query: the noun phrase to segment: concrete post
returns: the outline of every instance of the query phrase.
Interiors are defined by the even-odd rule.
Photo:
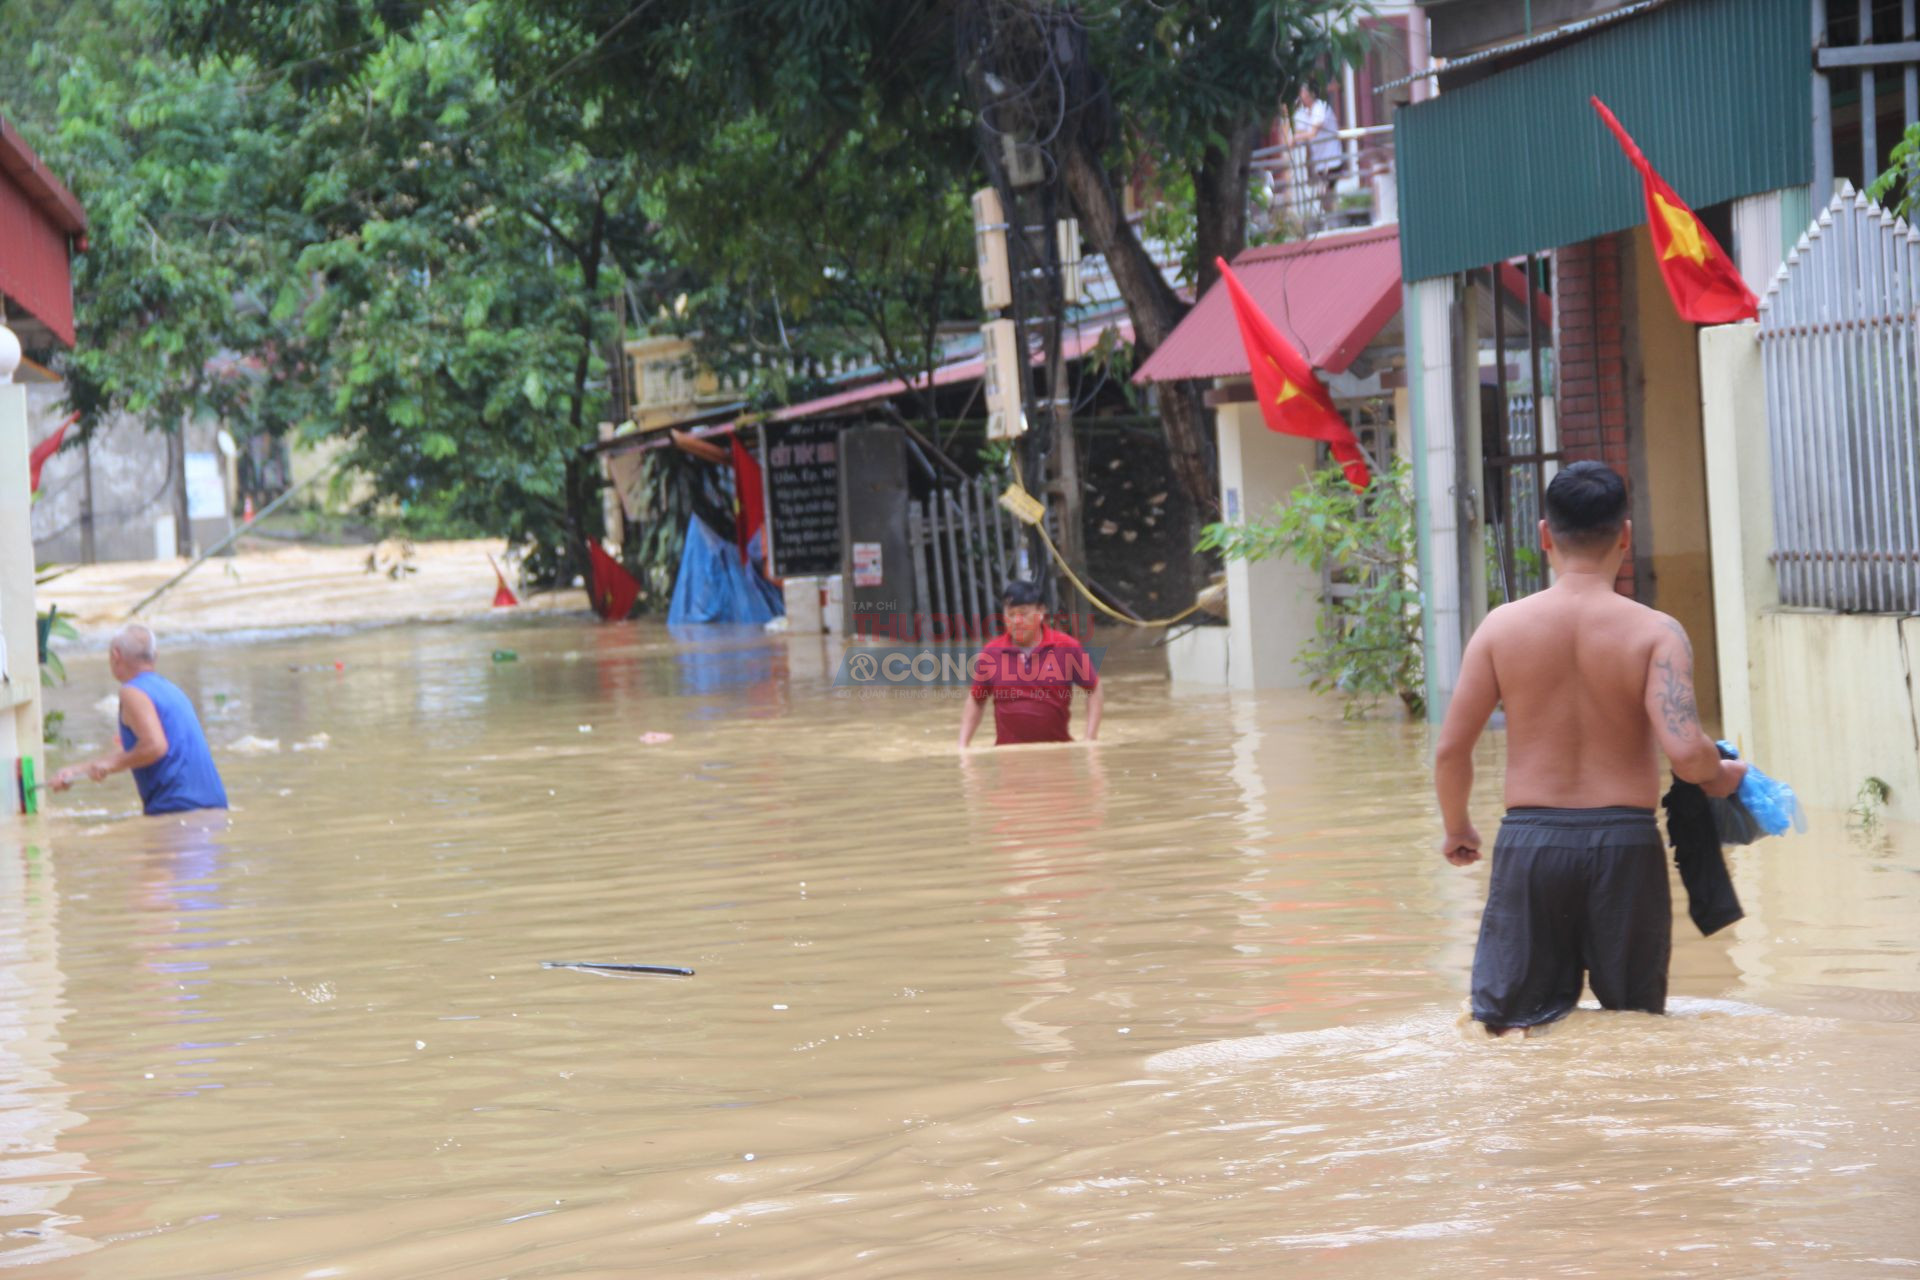
[[[0,776],[0,812],[17,813],[21,810],[20,761],[29,759],[35,778],[39,779],[44,766],[32,533],[28,420],[25,388],[12,382],[21,358],[21,348],[13,331],[0,324]]]
[[[1471,627],[1473,582],[1465,552],[1479,549],[1470,493],[1460,490],[1462,428],[1468,407],[1461,391],[1461,291],[1454,277],[1437,277],[1404,285],[1415,491],[1419,520],[1419,558],[1423,595],[1424,654],[1429,718],[1437,722],[1443,715],[1459,671],[1465,639]]]
[[[1230,560],[1226,567],[1229,619],[1229,687],[1248,689],[1298,688],[1306,683],[1294,659],[1315,632],[1319,608],[1319,574],[1288,556],[1253,562]],[[1226,519],[1231,522],[1267,516],[1315,467],[1314,441],[1269,431],[1256,404],[1241,401],[1220,406],[1217,412],[1219,462]]]
[[[1721,719],[1724,736],[1746,752],[1755,749],[1754,692],[1767,684],[1765,648],[1754,643],[1751,629],[1761,612],[1778,606],[1777,582],[1768,557],[1773,542],[1771,461],[1766,431],[1767,407],[1757,323],[1750,322],[1702,329],[1698,337],[1714,617],[1719,678]]]

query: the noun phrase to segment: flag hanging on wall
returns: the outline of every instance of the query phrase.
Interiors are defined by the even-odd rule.
[[[68,430],[81,415],[76,411],[68,416],[61,424],[57,430],[33,448],[30,454],[30,493],[37,493],[41,480],[42,471],[47,461],[61,448]]]
[[[1224,259],[1215,259],[1228,290],[1249,363],[1255,395],[1267,426],[1273,431],[1327,442],[1355,489],[1364,489],[1372,479],[1363,453],[1352,430],[1306,359],[1287,341],[1264,312],[1249,297]]]
[[[1611,111],[1596,97],[1590,97],[1591,104],[1614,135],[1627,158],[1640,173],[1651,236],[1663,280],[1681,317],[1697,324],[1720,324],[1755,318],[1759,303],[1726,253],[1691,208],[1655,170]]]

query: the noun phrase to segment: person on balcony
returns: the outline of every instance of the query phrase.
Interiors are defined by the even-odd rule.
[[[1304,162],[1304,173],[1300,179],[1303,187],[1317,192],[1322,216],[1330,215],[1335,207],[1337,183],[1344,165],[1344,156],[1336,119],[1329,105],[1311,85],[1302,85],[1291,123],[1292,142],[1296,150],[1296,163]]]

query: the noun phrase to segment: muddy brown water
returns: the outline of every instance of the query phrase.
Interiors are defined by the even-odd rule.
[[[826,642],[747,635],[686,644],[658,628],[545,620],[172,645],[162,667],[198,698],[237,807],[226,825],[136,818],[126,780],[56,798],[54,815],[0,832],[0,1262],[56,1277],[800,1277],[1273,1275],[1859,1276],[1920,1268],[1920,834],[1849,832],[1843,815],[1815,814],[1811,833],[1733,855],[1748,919],[1711,940],[1677,919],[1671,1017],[1580,1012],[1540,1040],[1490,1043],[1458,1024],[1485,876],[1439,859],[1420,728],[1353,723],[1306,697],[1172,693],[1147,650],[1109,658],[1109,742],[954,756],[952,696],[836,696]],[[76,740],[104,743],[104,663],[83,655],[54,699]],[[549,959],[687,965],[690,980],[542,969]]]

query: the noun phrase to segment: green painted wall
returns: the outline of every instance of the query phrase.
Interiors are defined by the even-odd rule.
[[[1395,136],[1404,278],[1423,279],[1589,239],[1643,222],[1644,208],[1638,177],[1587,102],[1596,94],[1613,110],[1658,171],[1695,207],[1812,181],[1810,9],[1808,0],[1675,0],[1672,4],[1581,38],[1543,57],[1396,112]]]

